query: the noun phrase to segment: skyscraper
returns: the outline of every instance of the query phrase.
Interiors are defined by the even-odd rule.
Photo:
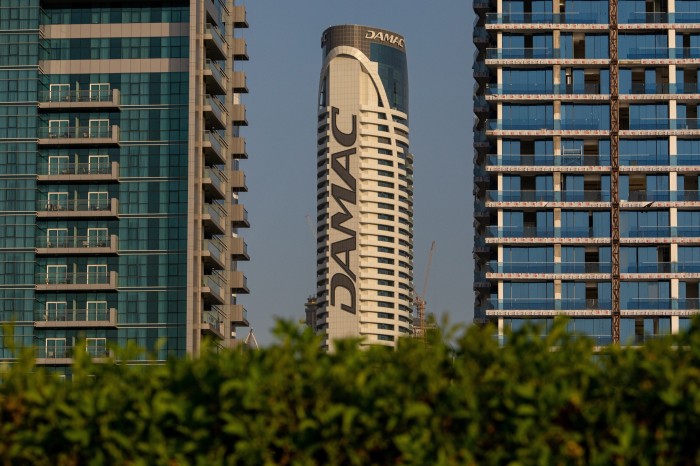
[[[700,208],[697,176],[700,171],[700,131],[697,117],[700,14],[697,1],[500,1],[474,0],[478,20],[473,34],[477,50],[474,66],[475,87],[474,110],[475,194],[476,322],[496,322],[500,337],[506,328],[517,328],[527,321],[539,322],[546,333],[555,315],[571,315],[570,329],[593,337],[600,346],[615,342],[634,345],[659,335],[678,332],[689,324],[690,316],[700,312],[698,281],[700,274]]]
[[[334,339],[345,337],[363,337],[364,344],[395,345],[398,337],[411,334],[413,252],[412,157],[408,150],[408,81],[404,37],[386,30],[356,25],[342,25],[328,28],[322,36],[323,61],[319,90],[317,176],[318,221],[317,258],[317,330],[324,333],[326,346],[331,347]]]
[[[96,358],[108,355],[111,347],[132,342],[152,352],[154,360],[199,353],[203,336],[208,334],[222,348],[235,342],[237,326],[247,325],[245,312],[236,297],[249,291],[237,261],[249,258],[239,228],[249,227],[246,212],[238,197],[247,187],[238,161],[247,157],[240,127],[247,124],[239,93],[247,92],[245,75],[233,63],[247,59],[246,44],[235,32],[247,26],[245,9],[231,0],[109,1],[3,0],[0,16],[0,168],[0,321],[13,324],[15,345],[35,348],[39,364],[62,366],[69,364],[75,351],[85,349]],[[15,357],[7,334],[0,342],[0,360]]]

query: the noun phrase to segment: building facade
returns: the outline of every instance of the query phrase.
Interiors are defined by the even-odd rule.
[[[506,328],[517,328],[527,321],[539,322],[546,333],[555,315],[570,315],[570,330],[592,336],[600,346],[616,342],[632,345],[688,327],[692,315],[700,312],[698,285],[700,277],[700,202],[697,177],[700,172],[700,128],[698,120],[700,45],[700,2],[681,0],[620,1],[592,0],[532,1],[474,0],[477,21],[473,35],[475,45],[474,150],[476,322],[495,322],[501,338]]]
[[[324,344],[331,349],[333,340],[345,337],[363,337],[363,344],[395,345],[398,338],[411,333],[413,278],[413,204],[412,157],[408,148],[408,81],[404,37],[382,29],[353,25],[343,25],[327,28],[322,37],[323,61],[319,90],[317,176],[317,308],[316,329],[325,335]]]
[[[247,124],[239,93],[247,92],[245,76],[235,62],[247,59],[246,44],[236,31],[247,26],[245,9],[230,0],[117,1],[107,2],[36,0],[3,0],[0,11],[0,106],[0,322],[13,325],[14,342],[7,332],[0,339],[0,361],[16,358],[14,347],[34,348],[38,363],[62,368],[70,363],[75,352],[85,350],[96,358],[110,355],[111,348],[132,342],[151,353],[145,363],[199,352],[204,335],[209,335],[220,348],[235,343],[237,326],[246,325],[246,312],[236,298],[249,291],[237,261],[249,259],[239,229],[248,227],[246,212],[238,197],[247,187],[238,162],[248,156],[239,129]]]

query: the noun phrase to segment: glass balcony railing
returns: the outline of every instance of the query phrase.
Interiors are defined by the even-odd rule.
[[[611,273],[611,262],[568,262],[556,263],[552,261],[548,262],[503,262],[489,261],[487,268],[487,272],[500,273],[538,273],[542,274],[555,273],[575,274],[598,273]]]
[[[505,227],[491,226],[487,228],[486,237],[515,238],[535,238],[539,237],[552,238],[610,238],[610,231],[609,227],[605,228],[596,227],[598,228],[583,227],[579,228],[565,227],[560,228],[548,227]]]
[[[557,191],[535,190],[523,190],[497,191],[489,190],[486,194],[486,200],[496,202],[609,202],[610,198],[610,191]]]
[[[700,310],[700,298],[680,298],[675,300],[674,301],[677,309],[684,310]]]
[[[563,298],[558,301],[558,309],[565,310],[586,310],[607,309],[611,309],[612,305],[611,300],[607,300],[594,298]]]
[[[610,155],[566,155],[538,154],[534,155],[528,154],[493,154],[487,156],[487,164],[493,166],[610,166]]]
[[[625,17],[620,17],[620,23],[625,24],[664,23],[668,24],[675,23],[700,23],[700,12],[677,12],[673,13],[663,12],[650,12],[640,11],[638,12],[631,12]]]
[[[66,199],[42,200],[37,202],[37,211],[42,212],[61,211],[72,212],[95,211],[109,211],[111,207],[111,200],[108,198],[103,198],[101,199],[90,200],[80,199]]]
[[[75,273],[71,272],[54,271],[50,272],[42,273],[36,275],[36,284],[59,285],[59,284],[84,285],[95,285],[110,284],[110,272],[106,271],[102,272],[79,272]]]
[[[621,154],[619,157],[620,164],[624,166],[645,166],[670,165],[670,156],[667,154]],[[699,164],[700,162],[700,154],[697,155]]]
[[[698,226],[678,226],[673,228],[675,235],[673,236],[682,237],[700,237],[700,225]]]
[[[673,273],[700,273],[700,262],[691,262],[683,260],[672,264],[672,268],[671,269]]]
[[[36,247],[41,248],[104,248],[111,247],[112,237],[108,235],[103,236],[54,236],[56,237],[39,236],[37,239]]]
[[[633,298],[625,301],[621,301],[620,305],[621,309],[628,310],[643,310],[672,309],[673,300],[670,298]]]
[[[549,59],[560,58],[560,53],[559,49],[554,49],[550,47],[542,47],[538,48],[490,48],[486,50],[486,59]]]
[[[524,119],[513,119],[487,120],[488,130],[531,130],[550,129],[554,129],[555,122],[551,119],[522,118]]]
[[[488,85],[485,92],[490,95],[495,95],[524,94],[528,95],[539,94],[554,94],[558,95],[565,94],[601,94],[601,84],[593,83],[585,83],[569,85],[528,83],[526,84],[518,83],[513,83],[509,84],[503,84],[499,85],[495,84]]]
[[[700,47],[678,47],[676,48],[669,48],[669,58],[680,59],[695,59],[700,58]]]
[[[671,237],[671,226],[646,226],[644,227],[633,227],[629,228],[626,232],[621,232],[622,237],[638,238],[651,237]],[[698,233],[700,233],[700,228],[698,228]]]
[[[622,264],[620,268],[621,273],[671,273],[673,269],[674,264],[667,262],[631,262],[626,264]]]
[[[607,6],[606,2],[604,9],[597,13],[585,13],[575,12],[557,13],[545,12],[523,13],[486,13],[486,24],[604,24],[608,23]]]
[[[35,313],[35,321],[42,322],[109,322],[111,317],[111,310],[106,308],[99,309],[62,309],[42,310]]]

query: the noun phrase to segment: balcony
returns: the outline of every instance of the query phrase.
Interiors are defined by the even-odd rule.
[[[229,81],[228,77],[223,69],[216,63],[210,59],[206,59],[203,74],[205,82],[206,91],[208,94],[219,95],[225,95],[227,92]]]
[[[588,166],[610,166],[610,155],[584,155],[578,154],[574,155],[566,154],[559,155],[545,154],[504,154],[500,155],[496,154],[487,155],[487,165],[492,166],[560,166],[564,167],[569,166],[575,167]]]
[[[39,128],[39,137],[37,143],[42,146],[119,146],[119,128],[116,124],[109,127],[81,127]]]
[[[620,308],[626,310],[669,310],[673,308],[673,300],[670,298],[633,298],[626,301],[622,301],[620,304]]]
[[[229,14],[229,10],[222,1],[218,0],[207,0],[203,3],[205,4],[206,17],[207,21],[214,24],[218,24],[226,21]]]
[[[206,24],[203,38],[206,51],[206,56],[214,60],[226,60],[228,56],[228,50],[229,46],[224,36],[217,27],[211,24]]]
[[[234,137],[232,140],[231,152],[230,153],[231,157],[235,159],[248,159],[248,155],[246,149],[246,142],[244,138],[240,137]]]
[[[652,166],[671,165],[671,156],[667,154],[640,154],[621,154],[619,157],[619,162],[621,166]],[[700,155],[695,154],[690,156],[697,159],[698,164],[700,164]],[[679,160],[681,156],[677,156],[677,160]],[[681,162],[676,164],[681,165]]]
[[[216,132],[206,130],[203,139],[203,150],[205,158],[205,163],[208,165],[222,165],[226,164],[227,160],[228,145],[227,145],[225,140]]]
[[[223,130],[227,127],[228,113],[224,104],[220,101],[210,95],[206,95],[205,102],[203,107],[203,111],[206,127],[212,129]]]
[[[229,284],[233,293],[242,294],[248,294],[249,290],[247,286],[247,277],[240,271],[229,271]]]
[[[71,291],[117,291],[118,281],[117,271],[101,272],[69,272],[57,271],[55,272],[41,273],[36,275],[35,291],[60,291],[64,292]]]
[[[226,269],[226,258],[227,248],[221,238],[214,237],[210,239],[204,239],[202,242],[202,259],[206,267],[223,270]]]
[[[227,180],[225,176],[218,168],[212,167],[205,167],[202,180],[202,185],[205,192],[205,199],[208,203],[213,199],[217,199],[222,200],[226,199],[227,191]]]
[[[37,182],[64,183],[70,183],[115,182],[119,182],[119,163],[115,161],[108,164],[94,163],[40,163],[37,168],[38,172],[37,178]]]
[[[229,248],[231,255],[234,260],[251,260],[248,254],[247,245],[243,239],[239,237],[231,237],[229,240]]]
[[[486,194],[487,201],[496,202],[610,202],[610,195],[609,191],[572,191],[520,190],[500,191],[488,190]]]
[[[115,308],[110,309],[70,309],[42,311],[35,317],[34,328],[117,328],[117,312]]]
[[[605,12],[593,13],[588,12],[584,13],[575,12],[557,13],[546,12],[532,13],[486,13],[486,24],[607,24],[608,20],[607,7]]]
[[[38,105],[39,109],[54,110],[93,110],[97,111],[102,110],[119,110],[120,106],[120,93],[118,89],[110,89],[108,90],[85,90],[77,91],[73,90],[67,91],[61,90],[43,91],[39,92],[39,101]]]
[[[689,237],[696,238],[700,238],[700,226],[678,226],[674,228],[675,237],[683,237],[687,238]]]
[[[247,316],[247,311],[242,305],[238,304],[232,304],[228,306],[229,312],[229,316],[232,326],[241,327],[249,327],[249,322]]]
[[[245,72],[239,71],[234,71],[232,75],[232,89],[234,93],[248,93],[249,91],[247,85],[247,76]]]
[[[237,192],[247,192],[248,190],[246,183],[246,179],[245,172],[240,170],[235,170],[231,172],[230,184],[232,191]]]
[[[226,210],[221,205],[214,202],[215,203],[205,203],[203,207],[202,218],[203,228],[206,234],[211,235],[219,234],[220,235],[225,234],[226,230],[226,223],[225,223],[227,216]]]
[[[206,304],[224,304],[227,293],[225,289],[226,283],[223,277],[218,272],[214,272],[210,275],[203,275],[202,280],[202,293],[203,299]]]
[[[642,274],[647,274],[651,273],[655,274],[660,273],[671,273],[676,264],[677,263],[665,262],[631,262],[626,264],[621,264],[620,269],[621,273]]]
[[[224,339],[225,325],[224,327],[223,313],[218,312],[219,306],[212,306],[212,310],[202,312],[202,321],[201,330],[202,334],[213,336],[219,339]]]
[[[118,203],[118,199],[112,198],[105,200],[87,200],[83,199],[47,200],[40,201],[37,205],[37,218],[118,218],[119,214]]]
[[[107,237],[101,238],[89,236],[67,236],[52,238],[45,236],[39,236],[37,240],[36,255],[114,255],[118,254],[118,239],[117,235],[112,235]]]
[[[60,346],[52,347],[35,347],[35,363],[38,365],[71,365],[73,362],[73,357],[76,351],[76,347]],[[96,346],[87,346],[84,350],[97,361],[103,360],[112,356],[111,351],[101,345]]]
[[[560,263],[552,262],[504,262],[490,261],[487,267],[487,271],[493,273],[507,273],[550,274],[607,274],[611,273],[611,262],[564,262]]]
[[[245,105],[241,104],[232,104],[232,121],[234,126],[248,126],[248,122],[246,116],[246,109]]]
[[[233,59],[235,60],[246,61],[250,59],[247,53],[247,44],[244,38],[233,38]]]
[[[473,42],[477,45],[488,45],[491,39],[487,30],[482,26],[476,26],[473,30]]]
[[[247,15],[246,9],[244,5],[235,5],[231,14],[232,21],[235,28],[248,28]]]
[[[239,228],[250,228],[250,224],[248,220],[248,213],[246,209],[240,204],[235,204],[231,206],[231,220],[234,227]]]
[[[648,226],[636,227],[632,226],[626,232],[624,231],[621,232],[621,237],[632,238],[652,238],[671,237],[672,235],[671,226]]]
[[[561,58],[559,49],[555,49],[547,47],[542,47],[540,48],[490,48],[486,50],[486,59],[554,59]]]

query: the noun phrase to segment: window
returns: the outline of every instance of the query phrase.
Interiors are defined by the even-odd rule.
[[[57,284],[70,283],[70,281],[67,270],[67,265],[47,265],[46,274],[46,284]]]
[[[58,302],[46,302],[45,307],[45,313],[44,317],[46,321],[63,321],[67,320],[67,302],[63,301]]]
[[[88,174],[106,174],[110,173],[110,164],[108,155],[89,155]]]
[[[109,245],[108,228],[88,228],[87,232],[86,247],[105,247]]]
[[[107,284],[109,279],[107,269],[107,265],[87,265],[86,284]]]
[[[89,355],[93,357],[107,357],[106,338],[86,338],[86,350]]]
[[[88,192],[88,210],[109,210],[109,203],[108,192],[100,191],[102,192]]]
[[[86,306],[86,321],[107,321],[107,301],[87,301]]]
[[[66,338],[47,338],[45,341],[46,358],[65,358],[68,356],[68,352],[66,342]]]
[[[68,243],[67,238],[68,232],[67,228],[47,228],[46,243],[46,248],[61,248],[68,247]]]
[[[110,83],[91,83],[90,88],[89,97],[91,101],[110,101]]]
[[[69,156],[49,156],[48,160],[48,174],[51,175],[70,174]]]
[[[50,84],[49,89],[49,102],[70,101],[70,84]]]
[[[394,341],[394,337],[389,335],[377,335],[377,339],[383,341]]]
[[[47,198],[47,211],[53,211],[68,210],[68,192],[49,192]]]
[[[393,320],[394,319],[394,315],[389,313],[382,312],[378,312],[380,313],[377,313],[377,317],[383,319],[389,319]]]
[[[83,134],[82,137],[99,138],[106,138],[110,137],[110,123],[109,119],[90,119],[89,122],[88,134]]]
[[[48,125],[48,133],[50,138],[59,138],[57,137],[66,138],[69,136],[69,120],[65,119],[66,120],[49,120]]]
[[[378,325],[377,323],[377,328],[381,330],[389,330],[393,331],[395,327],[393,326],[395,325],[387,324],[379,323]]]

